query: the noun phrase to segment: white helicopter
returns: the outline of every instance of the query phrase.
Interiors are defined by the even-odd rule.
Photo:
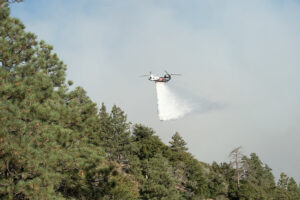
[[[149,76],[149,79],[148,80],[156,82],[167,82],[171,80],[171,76],[176,75],[174,76],[179,76],[182,74],[169,74],[166,70],[165,73],[163,76],[159,76],[153,75],[150,71],[150,74],[148,75],[142,75],[141,77]]]

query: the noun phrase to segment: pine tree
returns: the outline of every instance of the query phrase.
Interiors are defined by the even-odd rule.
[[[247,168],[243,177],[241,186],[240,197],[246,198],[247,196],[250,197],[257,199],[272,199],[274,195],[275,183],[273,173],[272,175],[271,170],[267,165],[263,165],[262,161],[259,158],[255,153],[251,153],[250,156],[250,160],[246,157],[244,157],[244,161],[245,160],[247,164]]]
[[[171,149],[174,151],[186,151],[189,149],[186,146],[187,143],[185,142],[178,132],[176,132],[172,137],[172,141],[169,142],[171,146]]]
[[[142,168],[143,175],[145,176],[144,182],[141,188],[140,194],[142,199],[180,199],[180,195],[176,188],[175,187],[175,180],[171,173],[170,172],[170,166],[167,159],[165,158],[160,154],[156,154],[156,155],[148,160],[145,160],[141,163],[143,163]]]
[[[295,182],[294,178],[290,177],[292,178],[289,178],[287,186],[287,190],[289,194],[290,199],[292,200],[296,200],[300,199],[300,190],[298,186],[297,185],[296,180]]]
[[[115,144],[112,144],[113,148],[112,158],[118,161],[119,162],[126,161],[126,157],[129,155],[130,149],[130,123],[127,122],[127,117],[121,109],[115,105],[112,108],[110,116],[112,125],[113,127],[111,134],[113,138],[113,143]]]
[[[0,144],[0,199],[7,199],[98,199],[107,196],[111,199],[117,199],[122,194],[127,194],[125,199],[133,199],[137,197],[136,187],[134,181],[123,173],[115,173],[116,164],[106,161],[103,149],[98,145],[103,143],[98,136],[101,128],[101,124],[97,112],[96,105],[86,96],[86,92],[81,88],[77,88],[69,93],[65,80],[65,73],[66,67],[52,51],[52,47],[44,42],[38,42],[35,35],[24,31],[25,27],[18,19],[10,18],[8,5],[2,1],[0,11],[0,108]]]
[[[130,144],[130,124],[127,120],[127,117],[121,109],[115,105],[113,106],[110,114],[106,113],[106,108],[103,103],[100,109],[100,113],[101,135],[104,141],[103,145],[107,154],[107,155],[110,160],[114,160],[120,163],[127,161],[126,157],[130,154],[131,145]]]
[[[0,83],[0,92],[1,96],[0,101],[1,108],[0,113],[1,124],[0,136],[2,143],[0,157],[1,182],[0,187],[0,198],[29,198],[33,199],[42,198],[46,199],[55,196],[60,199],[61,195],[55,193],[55,189],[59,186],[60,175],[55,172],[53,158],[59,156],[61,152],[56,149],[57,143],[48,133],[55,130],[61,131],[54,126],[50,131],[46,120],[53,124],[58,118],[55,112],[59,103],[58,93],[54,92],[54,88],[57,88],[63,85],[65,65],[59,61],[56,55],[51,53],[51,47],[41,42],[37,42],[34,35],[30,33],[26,33],[24,25],[17,19],[9,17],[9,10],[6,4],[0,8]]]
[[[227,163],[214,163],[210,166],[195,159],[187,150],[186,143],[176,131],[169,146],[164,144],[152,129],[139,124],[133,126],[133,130],[131,135],[131,123],[127,122],[127,115],[115,104],[109,113],[103,103],[98,113],[96,104],[89,98],[83,88],[78,87],[70,92],[65,80],[66,65],[52,51],[53,47],[42,41],[38,41],[34,34],[25,32],[25,26],[18,20],[9,16],[9,3],[22,1],[20,0],[0,0],[0,157],[0,199],[157,199],[203,199],[207,198],[252,199],[300,199],[300,190],[294,179],[282,173],[276,187],[271,169],[260,160],[256,154],[252,153],[250,157],[234,155],[239,164],[246,163],[247,167],[240,165],[234,169]],[[235,180],[236,170],[240,168],[240,183]],[[73,83],[68,81],[69,86]]]
[[[278,200],[282,200],[289,199],[289,195],[287,190],[289,179],[289,178],[286,174],[282,172],[280,175],[280,179],[278,181],[275,193],[275,199]]]
[[[282,172],[280,175],[280,179],[278,181],[278,185],[277,183],[278,187],[279,187],[285,190],[287,190],[289,179],[289,178],[286,174]]]
[[[161,141],[158,136],[154,135],[155,134],[153,130],[149,128],[139,124],[138,124],[133,127],[133,136],[132,141],[133,139],[133,145],[135,145],[135,150],[134,154],[138,156],[139,160],[149,159],[153,157],[158,154],[160,154],[164,155],[165,151],[167,150],[167,146],[161,142]]]
[[[210,193],[210,197],[214,199],[225,199],[226,195],[227,196],[228,191],[228,186],[225,175],[228,172],[224,170],[224,163],[222,163],[219,165],[215,162],[213,162],[211,166],[210,172],[208,176],[208,185]],[[227,170],[230,170],[229,165],[228,166]],[[233,175],[229,176],[232,177],[232,176]]]

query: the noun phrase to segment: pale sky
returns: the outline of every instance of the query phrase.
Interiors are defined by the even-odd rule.
[[[261,0],[241,1],[216,1],[212,0],[202,1],[195,0],[191,1],[173,0],[168,1],[128,0],[88,0],[25,0],[25,3],[12,5],[12,15],[21,19],[29,31],[38,35],[38,39],[53,45],[60,58],[68,65],[67,78],[74,81],[75,86],[82,86],[93,100],[99,104],[103,101],[109,108],[114,104],[118,105],[127,113],[129,121],[146,125],[154,129],[159,137],[167,144],[173,134],[178,131],[188,144],[189,150],[196,158],[207,163],[228,161],[228,154],[232,149],[241,145],[246,155],[252,152],[257,153],[261,160],[272,168],[276,178],[283,171],[300,182],[300,122],[300,78],[300,1]],[[154,84],[137,76],[150,72],[160,74],[165,70],[174,73],[180,73],[184,75],[173,79],[169,83],[170,87],[212,102],[216,102],[227,106],[207,112],[190,115],[174,121],[160,122],[157,116],[156,94]]]

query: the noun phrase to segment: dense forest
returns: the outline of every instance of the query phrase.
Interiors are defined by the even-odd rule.
[[[33,33],[26,32],[25,27],[19,19],[10,17],[9,2],[5,0],[0,0],[0,159],[0,199],[125,199],[166,199],[170,200],[183,199],[219,199],[300,200],[300,187],[293,178],[281,173],[279,180],[275,181],[271,168],[262,162],[254,152],[248,156],[242,155],[239,148],[234,149],[230,154],[232,160],[227,163],[215,163],[209,164],[198,161],[188,152],[187,144],[177,131],[170,140],[169,144],[164,144],[151,128],[138,124],[133,124],[127,121],[126,114],[117,106],[113,106],[109,112],[103,104],[98,107],[86,94],[85,90],[81,87],[71,90],[72,81],[66,81],[66,66],[52,51],[53,47],[42,41],[38,41]]]

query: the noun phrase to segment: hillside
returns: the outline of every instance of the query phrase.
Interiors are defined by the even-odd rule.
[[[296,200],[300,199],[300,188],[294,179],[282,173],[278,182],[276,183],[270,167],[263,163],[255,153],[246,156],[242,155],[236,162],[242,163],[237,167],[228,163],[218,163],[206,164],[195,159],[188,151],[186,143],[179,133],[174,133],[168,145],[163,143],[152,129],[141,124],[133,124],[127,121],[126,114],[116,104],[109,112],[103,103],[98,111],[97,105],[87,96],[85,90],[79,86],[73,90],[68,89],[72,82],[66,80],[66,66],[53,51],[52,46],[37,40],[34,34],[25,31],[25,27],[19,19],[10,17],[8,5],[5,0],[0,0],[0,144],[0,199],[134,199],[269,199],[285,199]]]

